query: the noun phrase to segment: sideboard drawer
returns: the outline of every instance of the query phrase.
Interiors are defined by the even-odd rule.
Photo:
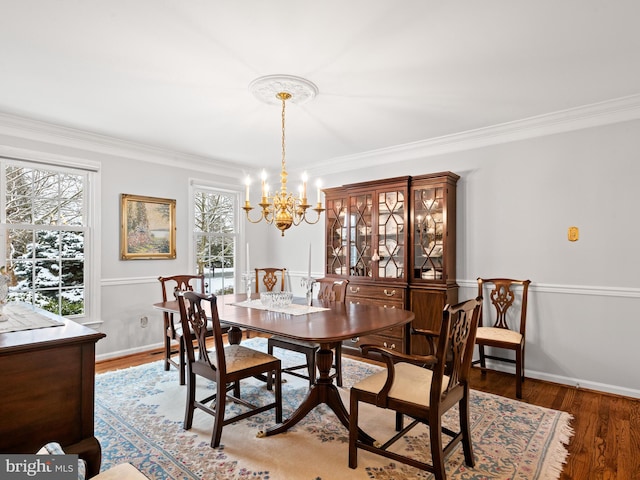
[[[343,347],[359,349],[361,345],[371,344],[395,350],[404,353],[404,338],[392,337],[384,335],[368,335],[348,340],[343,342]]]
[[[396,301],[401,302],[404,306],[405,296],[405,289],[400,287],[386,286],[351,284],[347,286],[347,299],[364,297],[379,300]]]
[[[386,308],[396,308],[403,309],[405,306],[403,300],[391,299],[387,299],[351,297],[345,301],[349,304],[365,304],[374,305]]]

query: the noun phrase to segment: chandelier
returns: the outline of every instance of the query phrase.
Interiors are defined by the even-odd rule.
[[[272,193],[266,183],[266,173],[263,169],[261,177],[261,200],[259,204],[261,211],[260,217],[254,220],[250,216],[250,212],[253,208],[250,203],[250,177],[246,178],[246,196],[243,208],[246,212],[247,220],[252,223],[258,223],[263,220],[269,224],[274,224],[281,232],[282,236],[293,225],[300,225],[303,221],[309,224],[314,224],[319,221],[321,213],[325,210],[322,206],[320,184],[317,182],[317,200],[316,205],[313,209],[316,213],[315,220],[310,220],[307,215],[308,210],[312,205],[308,203],[307,190],[307,176],[305,172],[302,177],[302,185],[297,196],[287,191],[287,182],[285,136],[285,105],[287,101],[302,103],[311,99],[317,94],[317,88],[313,83],[299,77],[284,75],[272,75],[255,79],[249,87],[256,97],[268,103],[276,103],[281,105],[281,143],[282,153],[281,158],[280,189]]]

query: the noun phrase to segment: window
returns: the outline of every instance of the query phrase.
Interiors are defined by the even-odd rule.
[[[238,239],[238,217],[237,212],[238,194],[234,192],[227,192],[200,187],[194,187],[193,192],[194,228],[194,241],[195,257],[199,273],[205,273],[207,293],[224,294],[234,293],[236,282],[236,258]]]
[[[88,233],[87,205],[88,171],[34,164],[0,158],[0,184],[4,193],[0,198],[0,264],[12,271],[15,278],[9,290],[9,300],[27,302],[59,315],[74,316],[85,315],[87,311],[87,258],[86,254]]]

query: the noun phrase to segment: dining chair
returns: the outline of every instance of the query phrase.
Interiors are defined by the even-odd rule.
[[[180,321],[175,323],[173,313],[163,312],[164,324],[164,367],[165,371],[169,370],[171,364],[179,370],[179,381],[180,385],[185,385],[185,371],[186,369],[184,336],[182,326]],[[205,278],[203,274],[198,275],[185,275],[163,276],[158,277],[162,290],[162,302],[174,300],[174,291],[205,291]],[[173,359],[172,346],[173,342],[178,342],[178,360]],[[207,334],[212,335],[211,329],[209,329]],[[192,334],[189,338],[193,339]]]
[[[182,326],[184,330],[191,329],[194,333],[198,346],[198,357],[192,342],[186,342],[187,364],[187,397],[183,427],[188,431],[192,426],[194,410],[198,408],[214,417],[211,445],[214,449],[220,445],[223,426],[275,408],[275,423],[282,423],[281,370],[281,361],[272,355],[239,345],[225,345],[217,307],[217,297],[212,294],[204,294],[191,291],[177,293]],[[275,377],[274,401],[257,405],[241,398],[240,380],[264,374]],[[196,399],[196,376],[215,382],[214,393],[200,400]],[[247,408],[236,414],[225,417],[225,409],[227,398]],[[208,323],[212,324],[214,348],[211,352],[207,350]]]
[[[268,353],[272,354],[275,347],[304,354],[306,358],[306,363],[284,368],[283,372],[305,379],[308,379],[310,388],[315,383],[316,377],[316,354],[320,347],[319,343],[293,339],[281,336],[275,335],[268,338]],[[317,298],[326,301],[345,302],[346,291],[348,280],[344,279],[337,280],[330,278],[324,278],[316,281],[320,286]],[[341,351],[342,342],[337,342],[334,348],[334,363],[332,367],[334,371],[330,378],[336,378],[336,382],[338,386],[342,387],[342,372]],[[306,375],[298,371],[303,369],[308,370]]]
[[[479,352],[479,359],[473,362],[474,366],[479,364],[483,375],[492,368],[487,368],[486,359],[504,363],[515,364],[516,388],[516,398],[522,398],[522,385],[525,379],[525,356],[528,289],[531,281],[505,278],[478,278],[478,295],[487,299],[494,308],[490,309],[483,309],[483,313],[480,318],[476,341]],[[484,351],[486,347],[515,351],[515,359],[495,352],[488,354]]]
[[[286,276],[287,268],[273,268],[269,267],[267,268],[255,268],[256,279],[255,286],[255,292],[259,293],[263,291],[286,291]]]
[[[357,448],[362,449],[434,474],[437,480],[445,480],[445,459],[458,443],[462,443],[466,466],[473,467],[475,463],[470,432],[469,407],[469,376],[479,315],[482,307],[482,298],[477,298],[451,306],[445,305],[435,355],[410,355],[374,345],[361,345],[363,354],[375,353],[381,355],[386,365],[386,369],[365,378],[354,385],[350,390],[349,445],[348,463],[350,468],[357,468]],[[369,442],[358,436],[363,431],[359,416],[360,402],[395,411],[395,429],[397,433],[383,443],[377,441]],[[429,428],[429,445],[432,463],[427,463],[414,444],[410,452],[393,451],[388,448],[403,437],[412,429],[421,424]],[[443,425],[442,417],[457,404],[460,430],[455,431]],[[411,418],[411,423],[404,427],[404,416]],[[443,446],[443,436],[449,439],[447,444]],[[380,421],[376,415],[376,422]]]
[[[255,293],[277,291],[285,291],[286,289],[287,268],[278,268],[266,267],[264,268],[255,268]],[[246,338],[250,338],[250,330],[246,330]]]

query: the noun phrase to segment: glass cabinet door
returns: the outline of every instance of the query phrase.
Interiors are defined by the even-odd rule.
[[[385,279],[400,279],[404,277],[405,241],[406,236],[405,227],[405,193],[402,189],[393,191],[381,192],[377,193],[377,246],[378,266],[377,277]]]
[[[326,246],[327,250],[326,255],[327,263],[325,271],[328,274],[349,275],[349,270],[347,260],[347,227],[346,223],[347,217],[347,202],[345,198],[327,198],[326,203]]]
[[[373,197],[371,193],[365,193],[361,194],[350,196],[349,216],[349,260],[350,274],[356,276],[372,276],[372,264],[371,260],[372,250],[372,221]]]
[[[414,190],[414,221],[415,225],[414,240],[414,264],[413,279],[436,281],[443,279],[444,227],[444,217],[443,213],[445,207],[444,188],[440,186],[435,186]]]

